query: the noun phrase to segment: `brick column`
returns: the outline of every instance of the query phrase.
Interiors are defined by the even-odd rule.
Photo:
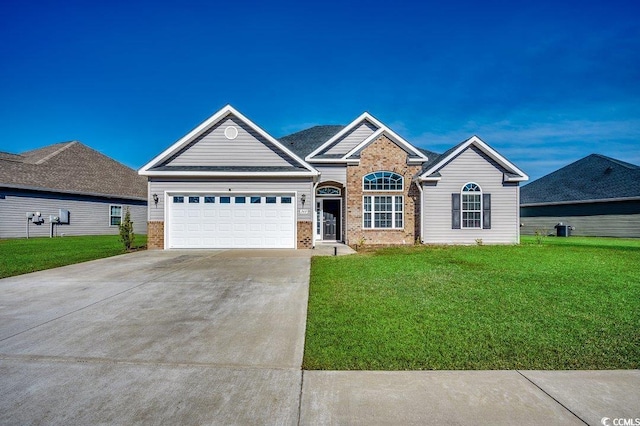
[[[313,223],[310,221],[306,221],[300,222],[300,220],[297,224],[297,249],[311,249],[313,245]]]
[[[147,249],[164,249],[164,221],[149,221],[147,227]]]

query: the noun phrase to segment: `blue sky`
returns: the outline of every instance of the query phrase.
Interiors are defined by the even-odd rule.
[[[276,138],[318,124],[346,124],[366,110],[417,146],[441,152],[475,133],[535,179],[593,152],[640,164],[640,7],[638,0],[578,1],[481,1],[309,2],[127,1],[90,2],[71,0],[4,2],[0,15],[0,150],[16,153],[63,141],[79,140],[129,166],[139,168],[224,105],[231,104]]]

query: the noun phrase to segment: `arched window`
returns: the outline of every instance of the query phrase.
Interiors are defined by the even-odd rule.
[[[316,192],[316,195],[323,196],[330,195],[337,196],[341,195],[341,191],[339,188],[331,186],[326,186],[324,187],[318,188]]]
[[[461,208],[462,216],[462,228],[482,228],[482,191],[479,185],[473,182],[470,182],[463,186],[461,193],[461,198],[462,204]]]
[[[366,175],[363,179],[363,190],[368,191],[403,191],[403,176],[393,172],[385,171],[377,171]]]
[[[404,197],[401,195],[391,195],[382,194],[378,195],[363,195],[363,228],[374,229],[403,229],[404,225]],[[404,180],[402,175],[393,172],[385,171],[378,171],[367,174],[363,179],[363,191],[384,191],[388,192],[395,191],[402,192],[404,189]]]

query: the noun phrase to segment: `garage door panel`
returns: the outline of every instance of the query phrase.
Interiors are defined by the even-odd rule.
[[[239,194],[208,195],[183,193],[176,196],[184,198],[185,203],[169,203],[168,225],[169,241],[168,248],[295,248],[295,200],[292,196]],[[281,203],[283,197],[290,199],[291,203]],[[198,202],[187,202],[191,200],[198,200]]]

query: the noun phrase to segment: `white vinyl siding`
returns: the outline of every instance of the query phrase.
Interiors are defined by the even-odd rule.
[[[339,139],[326,150],[319,154],[337,154],[344,155],[350,151],[374,133],[379,128],[365,119],[363,122],[356,126],[349,132]]]
[[[425,182],[423,186],[422,223],[423,241],[427,243],[442,244],[475,244],[477,239],[481,239],[485,243],[519,243],[519,186],[515,183],[503,183],[503,169],[475,147],[471,147],[463,152],[440,170],[441,180],[437,182]],[[451,202],[451,194],[456,193],[460,194],[462,186],[471,181],[477,183],[482,189],[483,193],[491,194],[491,229],[474,228],[460,229],[452,229],[451,222],[452,209]]]
[[[149,209],[149,221],[164,221],[165,202],[164,197],[165,192],[176,193],[225,193],[241,193],[248,194],[252,192],[265,193],[269,192],[280,193],[295,193],[297,202],[297,221],[312,221],[313,206],[311,205],[313,184],[310,179],[273,179],[255,180],[236,178],[219,179],[204,181],[195,181],[188,179],[177,179],[169,181],[152,178],[149,183],[149,199],[155,193],[159,198],[158,206],[152,205]],[[301,198],[306,193],[306,204],[302,207]]]
[[[64,234],[69,236],[88,235],[117,235],[119,231],[118,226],[110,226],[110,208],[115,202],[111,199],[86,198],[79,196],[60,198],[55,198],[50,194],[29,193],[15,190],[3,190],[4,199],[0,199],[0,209],[2,216],[0,223],[0,238],[26,237],[26,213],[39,211],[44,221],[41,225],[29,224],[29,233],[31,237],[48,237],[50,233],[50,225],[49,216],[58,216],[60,209],[69,210],[70,223],[56,225],[56,230],[58,235]],[[119,205],[124,209],[129,207],[134,225],[134,234],[147,234],[147,206],[140,203],[130,204],[123,200]]]
[[[292,160],[285,159],[286,154],[278,155],[278,149],[267,140],[234,116],[231,116],[223,120],[193,142],[174,158],[165,165],[172,166],[284,166],[290,166]],[[225,136],[225,129],[230,126],[234,126],[238,132],[237,138],[229,139]]]
[[[345,165],[335,166],[321,166],[319,165],[314,167],[320,172],[320,182],[326,182],[331,181],[341,183],[342,185],[346,185],[346,176],[347,168]]]

